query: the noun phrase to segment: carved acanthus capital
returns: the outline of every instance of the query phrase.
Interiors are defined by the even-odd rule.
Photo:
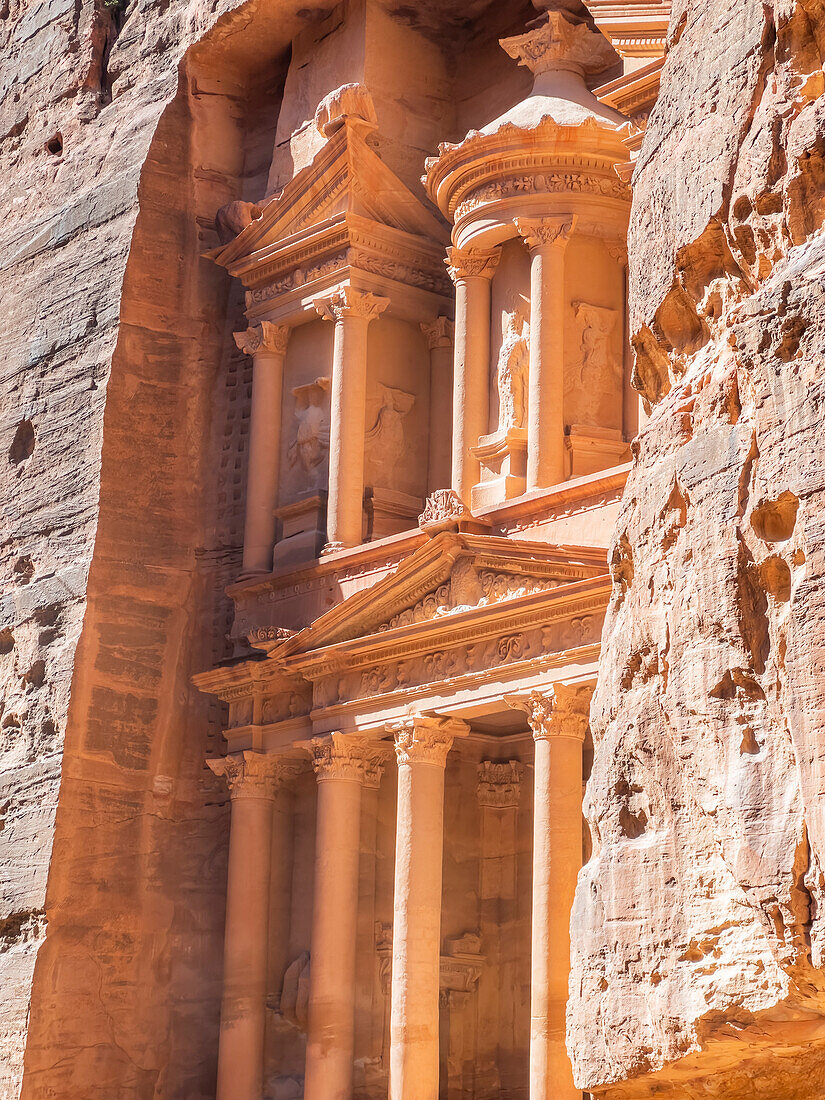
[[[482,277],[480,278],[492,279],[500,259],[500,250],[461,249],[454,247],[448,247],[445,263],[454,285],[464,279]]]
[[[444,316],[440,316],[433,321],[421,323],[420,327],[427,341],[429,349],[452,347],[454,343],[454,323]]]
[[[314,300],[312,304],[322,319],[334,322],[340,322],[349,317],[359,318],[369,322],[377,318],[390,304],[390,299],[350,287],[342,287],[327,297]]]
[[[242,798],[258,798],[273,799],[279,786],[283,785],[305,770],[305,762],[292,757],[280,756],[248,750],[241,753],[231,754],[224,757],[207,759],[206,764],[216,776],[224,778],[227,783],[232,801]]]
[[[267,321],[263,321],[241,332],[237,332],[233,334],[237,346],[244,354],[252,356],[262,351],[282,356],[286,353],[290,330],[288,325],[278,325]]]
[[[406,718],[390,725],[389,730],[394,734],[396,755],[399,766],[422,763],[444,768],[455,737],[465,736],[468,731],[468,725],[460,720],[423,716],[415,716]]]
[[[517,808],[520,800],[520,787],[523,768],[519,761],[512,760],[505,762],[482,761],[478,766],[478,775],[477,797],[480,807],[501,808]]]
[[[618,62],[618,55],[605,36],[584,22],[574,20],[563,11],[551,11],[544,22],[524,34],[499,40],[499,44],[509,56],[528,68],[536,75],[552,70],[571,69],[583,74],[592,75],[603,72]]]
[[[440,529],[448,525],[455,524],[464,519],[471,519],[471,514],[464,503],[455,491],[451,489],[440,489],[433,492],[426,500],[424,510],[418,517],[418,526],[423,529],[436,527]]]
[[[318,783],[329,780],[354,780],[369,786],[379,786],[387,756],[387,748],[367,738],[345,735],[337,732],[313,738],[302,746],[309,751]]]
[[[544,247],[553,246],[564,249],[572,233],[576,220],[576,215],[564,217],[552,217],[538,218],[520,217],[513,220],[519,234],[531,252]]]
[[[505,698],[506,703],[511,707],[525,712],[535,740],[550,739],[556,737],[567,737],[583,742],[588,728],[590,700],[593,690],[591,686],[567,685],[559,683],[542,692],[535,691],[526,696]]]

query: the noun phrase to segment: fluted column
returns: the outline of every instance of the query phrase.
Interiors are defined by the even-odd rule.
[[[421,329],[427,341],[430,353],[429,455],[428,462],[428,493],[449,486],[451,475],[454,325],[446,316],[439,316],[435,321],[421,324]]]
[[[243,575],[271,573],[275,531],[274,511],[278,501],[283,369],[290,328],[264,321],[234,335],[235,341],[240,350],[253,358],[253,374],[243,555]]]
[[[480,478],[479,461],[472,453],[480,437],[488,432],[490,372],[491,281],[500,257],[499,250],[476,250],[451,247],[447,251],[447,268],[456,287],[455,347],[453,389],[452,488],[466,505],[470,505],[470,491]]]
[[[438,1095],[439,1069],[439,985],[444,789],[445,764],[455,736],[466,733],[466,724],[445,719],[419,717],[406,719],[392,726],[398,764],[398,782],[391,1006],[390,1100],[431,1100]]]
[[[565,1041],[565,1020],[570,962],[570,918],[582,852],[582,747],[587,729],[591,688],[555,684],[545,693],[535,692],[524,698],[507,701],[526,712],[535,743],[534,781],[533,873],[531,989],[530,1100],[580,1100],[581,1092],[575,1087]]]
[[[365,435],[368,325],[389,306],[389,299],[345,286],[326,298],[316,300],[313,304],[322,318],[335,323],[332,376],[329,483],[326,554],[362,543],[364,476],[364,439]]]
[[[515,224],[531,253],[531,296],[527,474],[526,487],[528,491],[558,484],[565,480],[564,359],[565,288],[564,263],[565,248],[575,223],[575,216],[536,218],[517,218]]]
[[[224,975],[218,1059],[217,1100],[260,1100],[262,1095],[266,1014],[270,889],[270,872],[273,802],[278,784],[294,771],[286,771],[277,757],[247,751],[243,753],[206,761],[212,771],[227,780],[231,799],[231,816],[224,949]]]
[[[310,982],[304,1100],[347,1100],[351,1096],[354,1052],[356,943],[358,907],[361,799],[363,783],[380,769],[380,750],[368,740],[334,733],[309,742],[318,784],[315,874],[311,942]]]

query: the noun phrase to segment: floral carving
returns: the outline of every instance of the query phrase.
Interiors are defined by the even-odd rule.
[[[425,763],[444,767],[455,736],[465,735],[468,729],[465,723],[451,719],[419,716],[407,718],[392,724],[389,728],[394,735],[396,753],[399,767],[416,763]]]
[[[424,510],[419,516],[418,525],[424,529],[431,527],[442,527],[448,524],[457,523],[463,519],[470,518],[470,514],[466,506],[456,492],[451,489],[439,489],[432,493],[426,500]]]
[[[446,265],[451,278],[454,283],[467,278],[482,277],[491,279],[499,263],[500,253],[499,249],[485,250],[461,249],[451,246],[447,251]]]
[[[328,735],[313,738],[306,745],[311,757],[312,763],[318,782],[330,780],[356,780],[374,785],[380,777],[386,751],[377,743],[365,738],[333,733]]]
[[[389,306],[389,299],[375,295],[370,292],[360,291],[348,285],[337,290],[327,297],[314,300],[313,304],[322,319],[340,323],[345,317],[355,317],[370,321],[378,317]]]
[[[518,761],[496,762],[485,760],[478,765],[478,777],[477,796],[480,807],[499,808],[516,808],[520,800],[520,787],[523,767]]]
[[[591,686],[566,685],[558,683],[553,685],[545,692],[533,692],[523,697],[510,697],[505,700],[509,706],[525,712],[535,740],[557,737],[569,737],[583,742],[588,727],[590,699],[593,691]]]
[[[253,356],[261,350],[283,356],[286,352],[290,329],[285,325],[277,325],[267,321],[262,322],[247,329],[233,334],[237,347],[246,355]]]
[[[241,753],[228,755],[224,757],[207,759],[206,763],[214,774],[226,780],[233,801],[239,798],[273,798],[279,785],[287,782],[304,769],[305,765],[300,760],[248,750]]]
[[[552,69],[573,65],[586,74],[593,75],[604,71],[616,62],[617,54],[605,36],[585,22],[574,22],[562,11],[551,11],[540,25],[523,34],[500,40],[500,44],[507,54],[537,75]]]
[[[432,322],[422,322],[420,328],[426,339],[430,350],[443,347],[452,347],[454,342],[454,323],[444,316],[440,316]]]
[[[629,187],[618,178],[577,172],[546,172],[528,176],[516,176],[489,182],[471,190],[456,207],[453,218],[457,221],[481,205],[524,194],[546,194],[564,192],[583,192],[625,200],[629,200]]]

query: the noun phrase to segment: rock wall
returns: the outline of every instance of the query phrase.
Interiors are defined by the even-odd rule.
[[[0,790],[0,1097],[95,1096],[209,1096],[214,1090],[225,871],[225,797],[202,762],[222,723],[188,677],[223,656],[229,611],[222,589],[238,567],[250,366],[231,344],[241,306],[216,268],[200,260],[206,230],[222,202],[264,188],[284,71],[274,62],[297,29],[297,3],[250,4],[234,15],[232,2],[9,2],[0,12],[0,174],[3,180],[0,274],[4,321],[0,338],[0,497],[4,518],[0,550]],[[242,33],[255,17],[256,39]]]
[[[568,1039],[578,1083],[598,1097],[723,1097],[727,1100],[802,1100],[825,1094],[825,676],[825,288],[825,77],[825,4],[820,0],[680,0],[674,5],[662,87],[635,173],[630,249],[632,328],[636,353],[636,381],[651,414],[639,437],[612,550],[613,593],[592,716],[596,756],[585,802],[594,854],[580,876],[574,915]]]

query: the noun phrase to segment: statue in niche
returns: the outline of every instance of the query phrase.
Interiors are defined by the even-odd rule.
[[[292,392],[296,400],[295,409],[295,416],[298,421],[298,427],[295,439],[288,451],[288,459],[291,467],[300,466],[307,475],[312,477],[325,461],[329,452],[330,428],[326,408],[326,396],[330,388],[330,379],[321,376],[312,383],[297,387]]]
[[[374,426],[366,433],[365,440],[366,456],[374,472],[394,470],[406,449],[405,434],[403,420],[411,411],[415,403],[415,395],[402,390],[389,387],[379,383],[381,402]]]
[[[514,302],[512,308],[502,313],[502,341],[498,359],[496,376],[499,401],[499,414],[498,429],[502,431],[526,427],[529,371],[529,325],[522,303]]]
[[[621,399],[621,368],[611,346],[613,333],[618,319],[618,311],[584,302],[576,302],[575,307],[576,318],[582,326],[581,347],[581,366],[579,372],[580,394],[580,421],[594,425],[600,425],[603,418],[602,404],[614,404]]]

